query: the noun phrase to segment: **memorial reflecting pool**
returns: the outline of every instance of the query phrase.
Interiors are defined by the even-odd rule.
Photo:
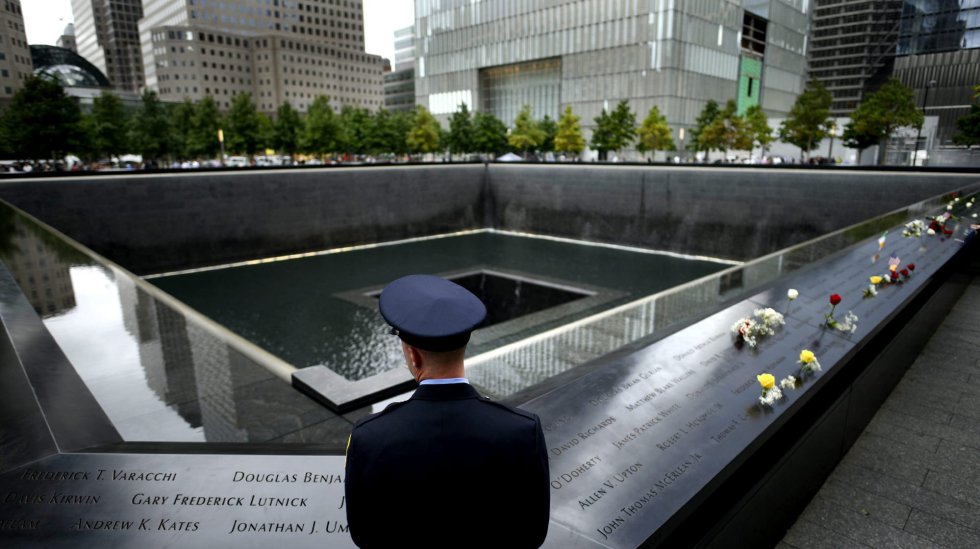
[[[470,356],[725,268],[727,264],[626,249],[499,233],[479,232],[267,263],[245,265],[149,278],[151,282],[189,305],[297,367],[324,365],[353,382],[401,365],[403,360],[397,338],[390,336],[376,308],[376,295],[387,282],[411,273],[431,273],[455,279],[488,301],[492,325],[475,332],[469,351]]]

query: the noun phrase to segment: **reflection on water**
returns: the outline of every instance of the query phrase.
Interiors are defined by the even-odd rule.
[[[0,203],[0,259],[15,278],[63,352],[125,440],[238,442],[274,440],[334,417],[234,348],[216,333],[154,298],[127,274],[108,266],[103,266],[66,241],[7,206]]]
[[[373,300],[363,297],[399,277],[417,273],[439,274],[485,270],[513,273],[545,281],[558,281],[563,285],[597,289],[597,300],[554,300],[541,306],[566,304],[551,314],[536,314],[475,332],[470,356],[716,271],[724,264],[656,254],[497,233],[480,233],[269,263],[150,278],[153,284],[297,367],[322,364],[350,380],[362,379],[402,365],[403,359],[397,338],[390,336]],[[524,285],[511,283],[504,290],[518,293]]]

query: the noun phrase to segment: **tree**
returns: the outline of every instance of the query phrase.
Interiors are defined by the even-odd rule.
[[[298,149],[303,123],[299,113],[295,110],[289,102],[283,102],[278,108],[274,125],[273,134],[273,145],[276,150],[293,157]]]
[[[513,128],[508,137],[508,144],[512,147],[524,153],[525,157],[528,151],[532,151],[545,140],[545,134],[534,121],[532,117],[530,105],[525,104],[515,119]]]
[[[958,131],[953,137],[953,142],[958,145],[971,146],[980,145],[980,105],[974,103],[971,107],[970,113],[958,119],[956,123]]]
[[[339,125],[333,109],[330,104],[328,96],[318,95],[308,109],[304,128],[301,139],[301,145],[304,150],[322,157],[331,152],[336,150],[338,145]]]
[[[617,151],[631,144],[636,139],[636,126],[635,115],[629,108],[627,100],[621,100],[610,114],[604,109],[594,120],[596,127],[593,133],[591,144],[592,148],[599,151],[600,159],[605,159],[607,151]]]
[[[960,145],[964,145],[970,147],[974,145],[980,145],[980,85],[972,87],[976,93],[973,96],[974,103],[972,104],[970,113],[962,117],[956,121],[958,131],[953,137],[953,143]]]
[[[127,142],[127,116],[122,101],[115,95],[104,90],[93,102],[92,111],[89,117],[89,146],[98,158],[117,156],[126,152]]]
[[[245,154],[251,160],[265,143],[265,133],[266,129],[260,115],[254,104],[250,93],[240,93],[233,97],[230,108],[225,118],[224,130],[226,145],[229,151]]]
[[[190,158],[193,154],[191,151],[191,141],[193,133],[194,120],[196,108],[193,102],[189,99],[186,99],[180,103],[168,106],[172,127],[173,140],[171,153],[177,158],[182,159]]]
[[[412,152],[419,154],[424,154],[438,151],[440,132],[440,127],[438,123],[431,113],[423,106],[420,105],[415,107],[415,112],[412,125],[406,137],[407,144]]]
[[[780,126],[779,133],[779,140],[797,146],[801,149],[800,160],[804,161],[804,156],[817,147],[823,138],[828,136],[832,122],[830,118],[830,108],[833,97],[819,81],[812,81],[796,100],[787,117]]]
[[[638,137],[638,142],[637,149],[642,152],[651,151],[651,156],[655,156],[656,150],[675,150],[676,147],[672,138],[672,134],[665,116],[661,114],[657,106],[653,106],[637,131]]]
[[[747,125],[744,119],[737,114],[737,103],[733,100],[728,100],[726,105],[700,133],[698,137],[700,148],[708,151],[716,149],[725,151],[727,157],[730,149],[750,149],[752,145],[752,139],[750,134],[747,130]]]
[[[916,107],[914,91],[894,78],[890,78],[881,88],[865,97],[852,114],[848,128],[852,129],[852,135],[859,136],[866,140],[876,140],[879,144],[878,165],[884,162],[887,139],[900,127],[907,127],[921,128],[924,121],[924,114]]]
[[[339,132],[340,148],[350,156],[365,154],[368,146],[371,121],[371,115],[367,109],[351,106],[344,106],[341,110],[339,120],[340,134]]]
[[[60,83],[33,76],[24,81],[24,87],[14,94],[2,120],[9,148],[16,157],[36,160],[61,158],[66,153],[79,146],[83,136],[82,117],[80,109],[75,99],[66,95]]]
[[[766,156],[768,150],[768,146],[774,141],[773,131],[763,110],[759,105],[754,105],[748,108],[744,116],[746,126],[746,130],[752,143],[752,149],[757,143],[761,149],[760,156]]]
[[[498,118],[491,113],[486,111],[477,111],[474,117],[474,121],[473,146],[474,150],[492,155],[498,155],[505,152],[508,144],[507,135],[507,128]]]
[[[456,154],[464,155],[469,153],[474,152],[473,137],[474,130],[471,115],[466,103],[461,103],[455,113],[450,117],[449,124],[449,130],[447,138],[447,147],[451,155]]]
[[[160,101],[156,93],[147,89],[142,96],[142,102],[140,107],[131,119],[130,128],[130,136],[133,147],[142,155],[144,165],[152,167],[172,150],[173,141],[172,130],[167,110]]]
[[[546,114],[543,119],[538,122],[538,128],[543,132],[545,137],[541,144],[539,144],[538,149],[543,152],[551,152],[555,151],[555,140],[558,129],[557,123]]]
[[[580,124],[580,117],[573,114],[571,106],[566,106],[565,112],[560,118],[557,124],[557,130],[555,138],[555,149],[560,152],[578,155],[585,149],[585,141],[582,135]]]
[[[196,104],[188,141],[189,151],[192,156],[199,157],[213,158],[219,154],[221,144],[218,140],[218,131],[221,127],[221,116],[216,103],[209,94]]]
[[[699,150],[704,150],[700,144],[701,142],[700,137],[705,128],[709,126],[720,113],[719,105],[713,100],[709,100],[696,119],[695,127],[690,130],[690,143],[688,147],[696,154]]]

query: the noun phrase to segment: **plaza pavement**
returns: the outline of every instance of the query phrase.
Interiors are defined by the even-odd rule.
[[[980,276],[975,275],[966,290],[868,426],[778,545],[778,549],[843,548],[976,548],[980,547]]]

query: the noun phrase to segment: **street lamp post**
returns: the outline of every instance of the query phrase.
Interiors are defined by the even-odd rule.
[[[917,136],[916,136],[914,152],[911,159],[911,166],[915,166],[919,148],[919,140],[921,136],[921,131],[922,127],[921,124],[917,130]],[[925,90],[922,108],[924,117],[925,117],[925,110],[927,105],[929,90],[936,85],[936,80],[930,80],[925,89]]]

